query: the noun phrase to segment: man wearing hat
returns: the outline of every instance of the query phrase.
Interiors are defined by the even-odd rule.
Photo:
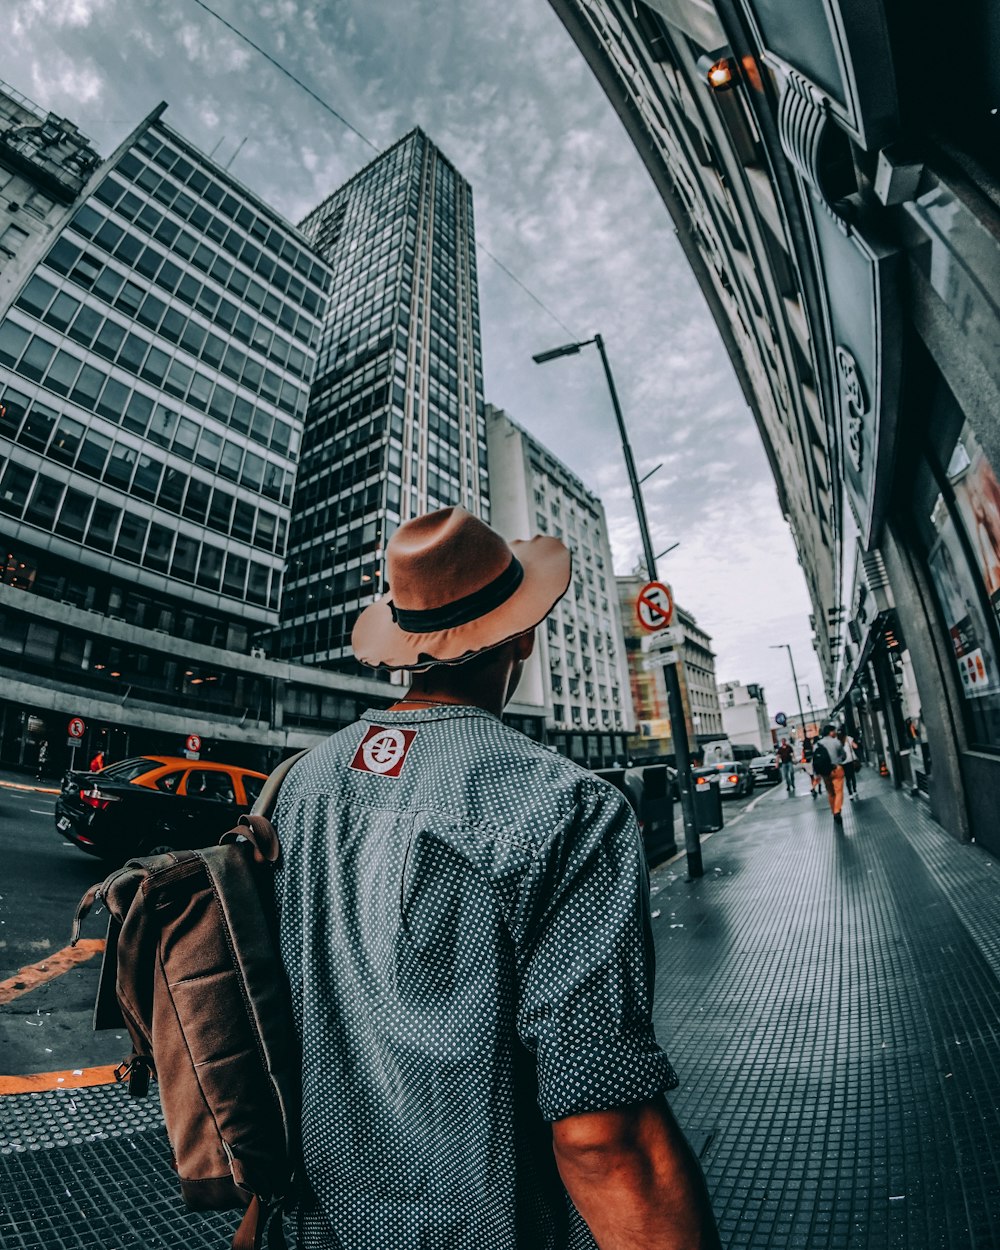
[[[293,769],[281,790],[276,817],[284,854],[277,882],[281,948],[303,1051],[303,1194],[298,1216],[301,1247],[352,1250],[648,1250],[717,1250],[719,1242],[700,1169],[662,1094],[678,1081],[651,1025],[653,966],[648,889],[641,842],[632,810],[612,786],[502,724],[501,716],[533,647],[535,629],[569,587],[572,558],[561,542],[546,536],[510,544],[464,509],[452,507],[402,524],[386,546],[388,596],[361,612],[351,641],[361,663],[413,673],[410,689],[386,711],[372,711],[318,747]]]

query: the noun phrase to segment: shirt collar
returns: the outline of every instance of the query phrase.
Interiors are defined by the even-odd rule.
[[[396,723],[405,724],[427,721],[439,721],[468,718],[483,718],[494,722],[498,720],[492,713],[475,706],[456,704],[443,704],[430,707],[416,707],[412,709],[394,711],[374,709],[368,709],[361,714],[361,720],[379,725]]]

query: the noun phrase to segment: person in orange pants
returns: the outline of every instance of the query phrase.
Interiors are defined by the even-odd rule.
[[[841,812],[843,802],[845,771],[843,765],[837,765],[823,779],[834,820],[838,825],[842,820]]]

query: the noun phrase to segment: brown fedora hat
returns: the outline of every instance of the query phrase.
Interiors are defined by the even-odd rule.
[[[421,668],[437,663],[457,663],[495,647],[537,626],[569,588],[572,555],[562,542],[547,536],[509,543],[484,522],[459,506],[436,511],[404,523],[391,537],[386,547],[386,568],[390,595],[363,610],[353,628],[352,647],[362,664],[393,669]]]

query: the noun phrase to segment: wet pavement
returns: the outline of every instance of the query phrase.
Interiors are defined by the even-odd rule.
[[[704,1164],[726,1247],[870,1250],[998,1250],[1000,1237],[1000,868],[979,847],[956,844],[933,823],[922,800],[908,797],[868,771],[862,774],[860,801],[846,805],[843,830],[835,829],[825,801],[767,791],[704,842],[705,877],[687,883],[682,856],[651,874],[658,960],[657,1030],[682,1078],[670,1100]],[[105,1085],[0,1097],[0,1246],[8,1250],[114,1247],[215,1248],[226,1245],[236,1215],[187,1213],[179,1199],[155,1099],[131,1102],[121,1089]]]

